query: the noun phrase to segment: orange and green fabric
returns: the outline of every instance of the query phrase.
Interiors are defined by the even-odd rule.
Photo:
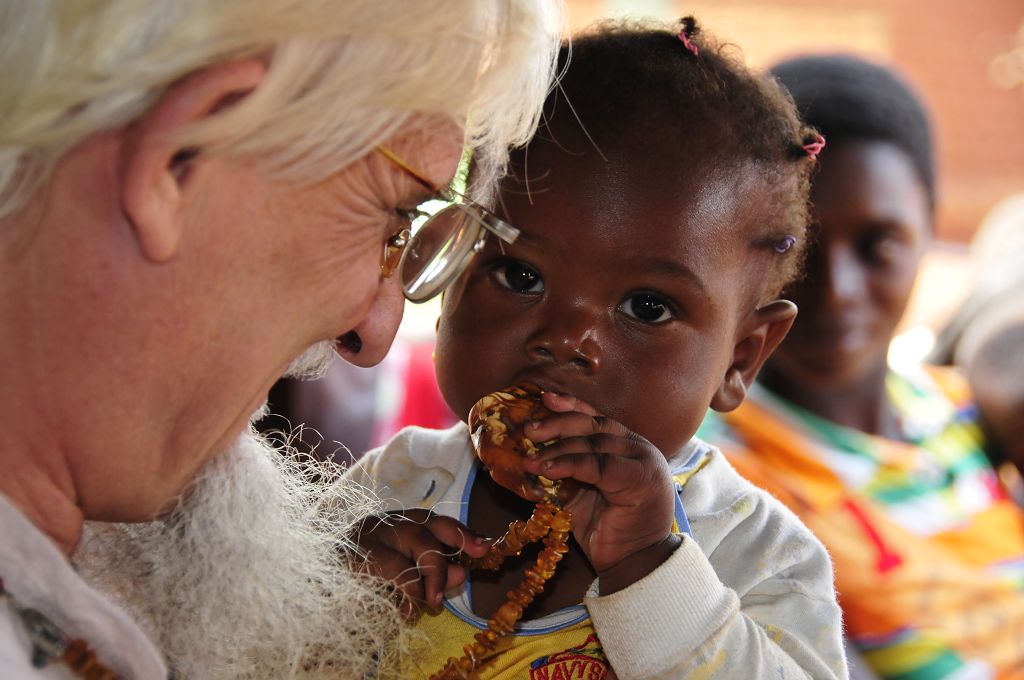
[[[834,561],[838,591],[848,636],[877,674],[888,680],[1024,678],[1024,511],[1007,496],[981,447],[981,436],[967,389],[958,375],[946,369],[927,369],[913,375],[889,374],[888,392],[900,415],[903,440],[894,441],[839,426],[800,409],[756,385],[741,408],[729,414],[710,414],[697,435],[720,447],[739,472],[786,503],[825,544]]]

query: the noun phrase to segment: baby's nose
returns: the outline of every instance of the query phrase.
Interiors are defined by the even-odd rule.
[[[559,315],[530,339],[527,352],[532,358],[593,373],[601,367],[601,354],[597,328],[585,313],[577,310],[573,312],[569,311]]]

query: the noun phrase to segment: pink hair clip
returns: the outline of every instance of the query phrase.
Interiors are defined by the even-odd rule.
[[[677,36],[684,45],[694,56],[698,56],[699,52],[698,48],[695,43],[691,40],[692,35],[695,29],[695,23],[692,17],[685,17],[682,21],[682,25]]]
[[[803,150],[812,158],[816,158],[820,152],[824,149],[826,142],[825,138],[819,133],[813,142],[803,145]]]

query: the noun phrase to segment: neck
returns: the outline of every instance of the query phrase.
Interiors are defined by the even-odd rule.
[[[886,387],[887,367],[883,362],[879,367],[854,381],[839,385],[808,385],[796,382],[767,365],[757,380],[773,393],[799,407],[833,423],[874,435],[898,438],[899,432],[897,415],[889,399]]]
[[[0,468],[7,472],[0,483],[0,493],[40,531],[50,538],[61,552],[70,560],[80,541],[84,524],[84,517],[81,510],[62,486],[54,483],[47,475],[34,466],[27,456],[19,457],[8,456],[9,450],[0,451]]]
[[[0,345],[4,358],[0,365],[0,410],[9,426],[0,442],[0,492],[38,529],[48,536],[68,558],[79,544],[83,527],[83,514],[78,505],[69,460],[58,439],[59,422],[50,406],[54,401],[50,383],[42,369],[45,350],[41,348],[40,336],[55,335],[43,330],[37,310],[47,310],[51,307],[37,299],[37,282],[47,279],[36,270],[29,245],[32,241],[26,237],[0,243]],[[0,236],[30,233],[16,219],[0,222]],[[27,211],[28,218],[34,219],[34,212]]]

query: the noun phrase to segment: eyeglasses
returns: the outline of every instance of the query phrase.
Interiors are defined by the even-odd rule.
[[[448,188],[437,189],[419,173],[387,148],[378,145],[376,151],[433,193],[433,199],[448,202],[448,206],[431,215],[415,210],[408,212],[410,222],[426,217],[416,228],[404,228],[393,235],[386,241],[381,265],[382,274],[387,277],[398,271],[404,296],[412,302],[423,302],[441,292],[465,270],[475,254],[483,249],[489,232],[511,245],[519,236],[519,230],[501,219],[492,212]]]

